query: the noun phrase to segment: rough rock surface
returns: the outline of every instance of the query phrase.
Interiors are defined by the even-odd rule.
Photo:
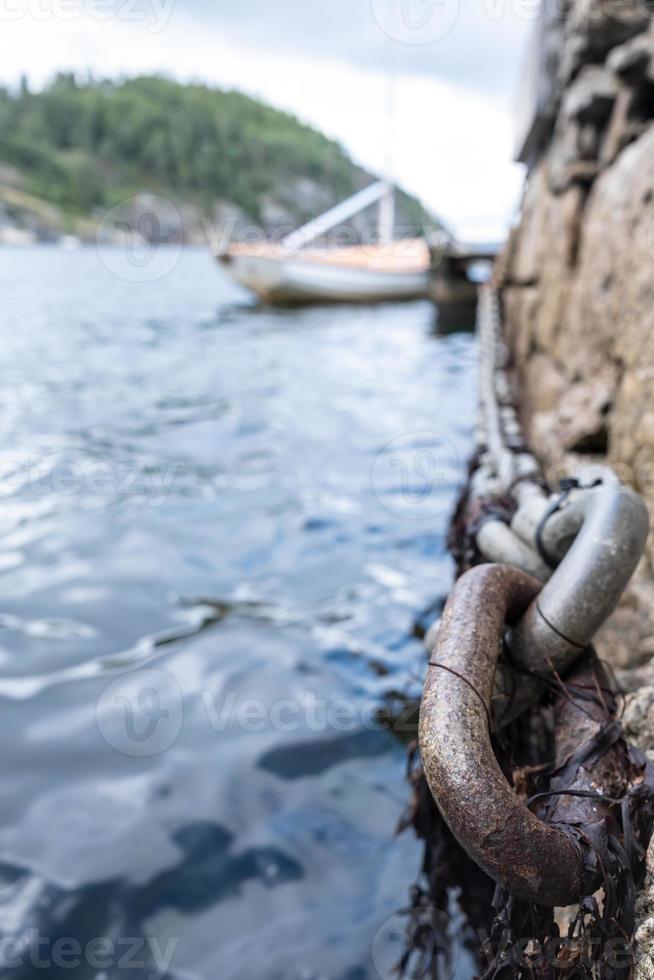
[[[520,219],[500,264],[507,335],[512,349],[527,435],[544,462],[551,481],[590,461],[608,461],[645,498],[654,522],[654,16],[651,5],[634,1],[570,0],[554,88],[559,92],[556,117],[529,172]],[[600,653],[613,664],[628,689],[637,691],[628,704],[627,719],[633,738],[654,755],[654,533],[648,551],[622,604],[599,636]],[[647,889],[640,902],[638,979],[654,978],[654,853],[652,849]]]
[[[639,691],[627,699],[624,716],[624,725],[627,736],[646,754],[650,761],[654,763],[654,668],[650,665],[643,679],[645,682]],[[648,853],[646,879],[637,906],[638,926],[635,936],[638,969],[636,974],[637,980],[654,980],[654,845]]]

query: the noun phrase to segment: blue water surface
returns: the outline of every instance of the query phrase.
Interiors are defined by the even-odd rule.
[[[205,251],[188,249],[143,283],[125,255],[38,247],[0,251],[0,346],[2,350],[0,492],[0,973],[2,977],[43,976],[79,978],[160,977],[211,980],[361,980],[389,975],[388,929],[418,873],[421,852],[411,834],[394,834],[408,800],[405,744],[378,724],[377,709],[390,697],[419,692],[424,671],[424,652],[412,629],[418,614],[448,590],[452,571],[443,538],[471,445],[475,406],[475,342],[468,332],[437,336],[430,303],[276,311],[261,308],[225,279]]]

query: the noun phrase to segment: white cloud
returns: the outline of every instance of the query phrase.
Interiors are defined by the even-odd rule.
[[[96,76],[162,72],[182,80],[196,80],[240,89],[293,112],[342,142],[357,161],[374,170],[382,170],[385,162],[387,82],[383,71],[362,59],[338,60],[334,57],[309,57],[300,42],[293,54],[280,42],[265,48],[234,41],[237,30],[222,31],[208,15],[205,23],[176,9],[168,22],[166,0],[146,0],[150,6],[123,8],[123,19],[97,19],[89,15],[89,1],[66,0],[75,19],[21,17],[2,23],[2,76],[13,81],[25,72],[34,84],[42,84],[57,70],[93,71]],[[520,169],[511,163],[513,121],[505,99],[476,85],[463,86],[426,73],[402,71],[397,93],[395,169],[398,181],[451,223],[464,238],[496,238],[511,216],[521,184]],[[491,21],[490,37],[497,36],[500,22]],[[398,45],[404,64],[412,52]],[[482,0],[496,9],[501,0]],[[465,45],[465,31],[456,43]],[[15,4],[37,0],[10,0]],[[439,44],[431,46],[436,58]],[[143,20],[134,19],[140,9]],[[504,48],[497,57],[507,57]]]

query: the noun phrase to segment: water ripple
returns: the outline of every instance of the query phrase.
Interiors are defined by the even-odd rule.
[[[275,311],[258,307],[225,281],[205,250],[186,250],[175,273],[149,285],[110,275],[93,250],[1,249],[3,382],[0,399],[5,447],[0,464],[0,659],[2,815],[0,819],[0,939],[38,928],[50,937],[151,936],[165,946],[171,935],[179,939],[168,977],[237,980],[246,962],[251,976],[362,978],[373,938],[404,899],[420,864],[416,843],[393,835],[406,801],[404,748],[384,731],[314,731],[301,715],[295,732],[280,731],[269,714],[274,705],[345,702],[357,712],[378,704],[390,714],[409,705],[425,666],[419,635],[452,574],[443,544],[459,471],[451,459],[466,460],[475,417],[475,343],[469,335],[434,336],[431,304]],[[95,709],[109,682],[125,674],[125,692],[137,689],[140,668],[170,673],[181,691],[183,724],[171,747],[150,756],[129,756],[99,730]],[[210,722],[232,703],[265,709],[263,729],[251,731],[235,709],[222,726]],[[138,700],[123,706],[136,728],[158,723],[170,704],[142,718]],[[414,454],[435,465],[411,473]],[[398,461],[388,448],[399,440],[404,448]],[[425,515],[414,504],[424,498],[433,506]]]

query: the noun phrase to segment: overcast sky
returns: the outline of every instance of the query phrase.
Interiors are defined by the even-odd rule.
[[[523,169],[513,164],[514,106],[520,69],[539,0],[225,0],[0,0],[0,78],[9,83],[25,73],[36,86],[58,70],[69,69],[112,75],[159,71],[183,80],[191,79],[240,89],[293,112],[342,142],[355,159],[376,172],[384,168],[389,73],[397,74],[394,168],[398,181],[451,224],[463,238],[496,238],[506,227],[518,202]]]

